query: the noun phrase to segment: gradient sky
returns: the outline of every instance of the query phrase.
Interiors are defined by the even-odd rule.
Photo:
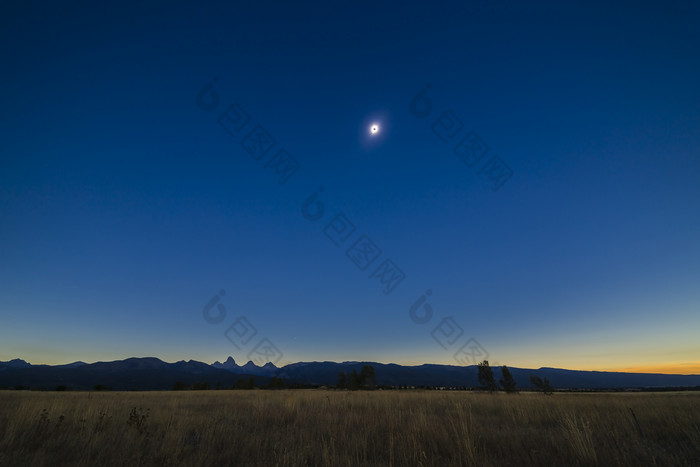
[[[424,2],[390,6],[381,2],[221,2],[205,6],[176,2],[102,5],[10,2],[0,5],[0,119],[0,361],[18,357],[36,363],[90,362],[143,356],[211,362],[232,356],[241,364],[268,348],[278,365],[301,360],[367,360],[409,364],[432,363],[457,364],[460,347],[478,342],[491,362],[514,366],[700,373],[700,5],[690,2],[594,4],[587,2],[522,5],[518,2]],[[472,131],[490,148],[471,168],[454,149]],[[260,125],[276,142],[258,161],[245,149],[245,138]],[[352,260],[354,243],[369,238],[382,252],[363,271]],[[498,189],[485,168],[496,155],[513,173]],[[275,161],[283,148],[300,166],[282,185]],[[405,279],[383,285],[373,272],[390,259]],[[221,322],[205,321],[203,308],[223,289]],[[344,240],[329,238],[341,212],[355,227]],[[379,122],[381,133],[371,139],[367,132],[370,123]],[[231,121],[233,105],[250,120]],[[225,334],[244,340],[237,349]]]

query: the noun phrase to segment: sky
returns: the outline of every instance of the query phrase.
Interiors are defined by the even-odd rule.
[[[401,7],[385,2],[150,2],[138,5],[9,1],[0,5],[0,360],[22,358],[33,363],[95,362],[142,356],[181,360],[291,363],[298,361],[374,361],[387,363],[467,365],[483,360],[516,367],[700,373],[700,34],[700,6],[691,2],[536,2],[404,2]]]

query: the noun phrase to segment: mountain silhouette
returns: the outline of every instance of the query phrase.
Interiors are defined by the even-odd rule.
[[[429,364],[410,366],[372,362],[299,362],[286,365],[280,368],[269,362],[261,367],[250,361],[240,367],[231,356],[224,363],[216,362],[209,364],[192,360],[169,363],[153,357],[135,357],[122,360],[92,363],[76,362],[64,365],[33,365],[21,359],[0,362],[0,388],[12,388],[53,389],[59,385],[78,390],[91,389],[98,385],[116,390],[170,390],[177,381],[188,385],[207,382],[213,387],[231,388],[239,379],[254,377],[257,385],[266,386],[271,377],[282,378],[288,383],[303,385],[331,386],[336,384],[339,372],[350,374],[353,370],[359,373],[364,365],[371,365],[375,370],[376,384],[388,386],[441,387],[475,388],[479,386],[476,365],[464,366]],[[561,389],[602,389],[700,387],[700,375],[681,375],[588,371],[547,368],[532,369],[509,367],[519,388],[532,388],[530,376],[534,374],[548,379],[553,387]],[[496,380],[501,378],[500,367],[492,367]]]

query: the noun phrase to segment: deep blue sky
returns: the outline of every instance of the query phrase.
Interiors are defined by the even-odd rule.
[[[189,358],[210,362],[232,356],[241,364],[256,355],[249,352],[265,337],[284,355],[274,357],[278,365],[299,360],[371,360],[384,362],[457,364],[453,354],[472,337],[482,345],[492,363],[594,369],[637,368],[700,373],[700,58],[700,7],[681,2],[651,6],[640,2],[525,6],[515,2],[458,2],[396,6],[375,2],[223,2],[206,6],[172,2],[107,6],[4,2],[0,8],[1,117],[0,198],[0,361],[19,356],[38,364],[104,360],[149,355],[172,361]],[[381,255],[362,272],[345,253],[363,234],[381,249]],[[472,130],[490,150],[471,168],[452,149]],[[259,124],[275,139],[275,147],[256,161],[240,143]],[[372,272],[389,258],[406,276],[388,295]],[[243,315],[258,333],[237,350],[223,333]],[[283,185],[268,162],[282,148],[301,166]],[[496,155],[514,173],[497,191],[481,170]],[[323,230],[341,212],[357,228],[337,247]],[[251,120],[233,136],[217,121],[235,103]],[[222,289],[226,317],[215,325],[204,320],[202,308]],[[433,315],[424,325],[412,321],[409,308],[428,290]],[[319,187],[324,213],[317,221],[302,216],[302,205]],[[455,138],[444,143],[438,135],[447,110],[464,125]],[[431,112],[417,117],[411,100],[427,85]],[[216,96],[202,94],[204,102],[219,103],[212,111],[199,107],[196,95],[214,79]],[[461,326],[443,345],[436,342],[451,323]],[[380,123],[380,133],[371,139],[366,131],[371,122]]]

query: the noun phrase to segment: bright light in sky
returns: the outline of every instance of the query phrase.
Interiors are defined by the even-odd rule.
[[[379,131],[379,125],[376,123],[375,123],[370,126],[370,134],[373,135],[377,134]]]

